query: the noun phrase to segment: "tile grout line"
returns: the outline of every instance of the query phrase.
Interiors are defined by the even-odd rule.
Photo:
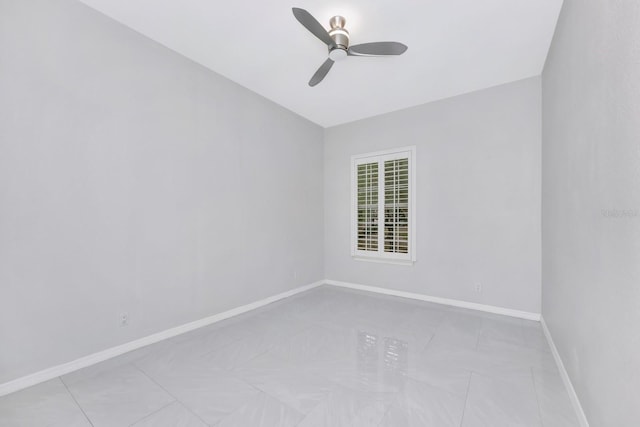
[[[265,395],[277,401],[284,406],[298,413],[303,416],[301,422],[307,415],[279,399],[279,398],[271,394],[252,384],[240,377],[234,376],[234,378],[238,379],[252,388]],[[221,423],[225,418],[227,418],[240,409],[241,407],[235,410],[226,417],[220,420]]]
[[[145,376],[151,381],[163,390],[170,396],[174,399],[174,402],[178,402],[197,418],[202,421],[204,425],[209,426],[209,423],[206,422],[196,413],[187,405],[171,393],[164,387],[148,374],[134,363],[131,363],[131,365]],[[137,421],[138,422],[145,418],[145,417]]]
[[[377,425],[377,427],[382,427],[383,424],[386,418],[386,417],[391,410],[393,406],[393,404],[390,404],[388,408],[385,411],[383,415],[380,420],[380,421]]]
[[[519,319],[520,321],[518,326],[519,326],[520,331],[522,339],[522,342],[525,347],[527,347],[528,341],[525,331],[524,319]]]
[[[446,393],[450,395],[459,396],[458,394],[446,389],[439,385],[435,385],[431,383],[424,379],[420,379],[408,374],[405,376],[412,381],[425,385],[438,391]],[[469,372],[470,376],[474,372],[464,368],[460,368],[461,371]],[[469,384],[467,388],[467,394],[468,392]],[[466,394],[465,397],[466,400]]]
[[[302,413],[277,397],[266,391],[253,384],[245,379],[234,372],[228,372],[229,375],[238,380],[246,384],[250,387],[274,399],[293,410]]]
[[[262,334],[258,331],[250,331],[249,335],[243,338],[238,339],[231,342],[216,349],[213,349],[204,353],[203,356],[206,356],[219,351],[232,345],[237,344],[249,339],[260,338]],[[245,361],[237,365],[234,365],[228,368],[220,366],[216,366],[225,372],[229,373],[245,364],[247,364],[257,358],[269,352],[276,344],[269,344],[266,349],[256,355]],[[292,337],[286,338],[289,339],[305,331],[301,330],[293,334]]]
[[[235,378],[245,383],[251,387],[273,398],[284,405],[295,411],[300,413],[303,417],[297,425],[304,421],[304,420],[309,414],[298,410],[287,403],[282,401],[278,397],[273,395],[270,393],[265,391],[246,380],[235,373],[232,370],[229,374]],[[314,408],[320,404],[322,402],[318,402],[318,403]],[[285,362],[287,361],[283,359]]]
[[[71,397],[83,414],[89,423],[92,427],[94,426],[92,422],[87,415],[84,410],[78,402],[77,400],[66,384],[61,376],[58,378],[65,388]]]
[[[294,411],[306,416],[307,415],[292,407],[275,396],[262,390],[235,374],[234,370],[269,352],[272,346],[268,348],[246,361],[245,361],[238,365],[227,368],[218,367],[222,370],[221,371],[234,378],[240,381],[259,392],[272,398]],[[141,372],[153,382],[161,388],[169,395],[193,414],[206,425],[209,426],[206,422],[185,404],[167,390],[152,377],[134,363],[130,364]],[[251,332],[249,336],[235,340],[220,348],[224,348],[240,342],[247,339],[252,339],[260,336],[259,332]],[[218,421],[217,424],[241,408],[239,407]],[[153,414],[150,414],[135,422],[138,422]],[[204,354],[210,354],[217,350],[212,350]],[[304,331],[300,331],[297,333],[301,333]]]
[[[431,343],[435,336],[436,332],[434,331],[431,335],[428,340],[419,352],[421,354],[425,352],[426,352],[427,349],[430,343]]]
[[[533,367],[530,367],[530,370],[531,378],[534,390],[534,394],[535,396],[538,409],[538,414],[540,418],[540,425],[544,427],[544,423],[543,419],[542,414],[540,403],[538,396],[538,391],[536,385],[535,376],[533,371]]]
[[[469,380],[467,388],[467,390],[465,398],[465,404],[464,404],[462,417],[460,423],[460,427],[462,427],[464,422],[464,417],[466,412],[466,408],[468,400],[471,382],[473,377],[474,373],[475,372],[471,371],[471,375],[469,376]]]
[[[444,322],[444,319],[442,319],[435,328],[433,333],[431,337],[427,343],[426,344],[422,351],[422,353],[426,352],[428,350],[429,346],[433,341],[441,327]]]
[[[304,416],[300,421],[301,423],[308,414],[306,414],[293,407],[279,398],[253,384],[237,374],[234,369],[240,368],[244,365],[269,352],[269,350],[264,352],[240,365],[236,366],[235,368],[230,371],[226,371],[229,375],[241,381],[249,386],[266,395],[276,400],[285,406],[299,413]],[[300,331],[297,335],[305,331]]]
[[[175,403],[181,403],[176,400],[175,400],[171,402],[170,402],[156,410],[141,418],[137,420],[130,424],[129,423],[129,427],[131,427],[140,422],[161,411],[171,405]]]

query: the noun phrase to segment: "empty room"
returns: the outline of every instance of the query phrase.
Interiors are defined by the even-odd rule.
[[[640,425],[640,2],[633,0],[268,1],[172,0],[0,0],[0,427],[235,427],[634,427]]]

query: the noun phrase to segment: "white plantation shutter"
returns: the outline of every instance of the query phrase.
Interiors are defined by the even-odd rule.
[[[358,220],[357,229],[357,250],[378,252],[378,187],[379,183],[378,170],[378,162],[373,163],[365,163],[357,166],[357,216]]]
[[[384,212],[385,216],[384,221],[384,252],[395,253],[402,253],[407,254],[409,250],[409,237],[408,233],[409,227],[409,181],[408,158],[384,161]]]
[[[414,240],[414,219],[413,184],[414,180],[413,161],[415,147],[401,149],[355,156],[352,159],[352,256],[364,259],[377,259],[402,262],[402,263],[415,261]]]

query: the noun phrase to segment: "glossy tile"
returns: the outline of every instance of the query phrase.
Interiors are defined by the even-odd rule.
[[[331,391],[334,385],[327,377],[327,375],[321,372],[324,368],[313,362],[307,363],[293,363],[270,354],[266,354],[235,370],[233,374],[258,389],[265,392],[283,402],[300,413],[307,414],[321,402]]]
[[[480,352],[476,349],[459,346],[442,341],[434,341],[428,345],[423,354],[420,363],[429,366],[447,366],[458,369],[471,372],[479,372],[491,375],[498,373],[512,373],[510,367],[493,359],[487,354]],[[518,371],[525,375],[529,372],[528,366],[522,368],[518,367]],[[496,373],[493,368],[494,366],[501,371]]]
[[[245,364],[266,352],[275,345],[274,340],[267,336],[259,335],[255,335],[235,342],[229,345],[213,351],[209,352],[206,356],[209,362],[219,368],[225,370],[230,370]]]
[[[365,332],[359,332],[355,357],[334,366],[333,372],[327,375],[332,381],[349,388],[363,392],[393,393],[402,389],[406,380],[409,356],[409,345],[404,341]]]
[[[156,351],[150,352],[134,361],[133,364],[150,376],[155,373],[162,374],[168,371],[177,369],[181,366],[186,366],[194,364],[200,364],[211,365],[210,355],[218,347],[210,341],[207,335],[203,335],[197,339],[191,339],[173,343],[172,345],[157,349]]]
[[[476,349],[482,327],[482,318],[474,313],[463,312],[459,310],[455,311],[452,310],[446,314],[436,330],[431,342],[439,344],[443,344],[472,349]]]
[[[275,346],[279,345],[306,328],[311,327],[306,323],[292,322],[269,316],[258,319],[252,319],[244,324],[251,332],[251,334],[239,340],[233,342],[225,346],[221,346],[212,350],[206,354],[206,360],[210,363],[222,369],[230,370],[248,362],[253,359],[265,353]]]
[[[515,425],[576,426],[575,416],[539,323],[423,302],[330,287],[320,288],[146,347],[64,376],[58,379],[0,399],[0,425],[89,425],[82,410],[96,426],[246,426],[488,426],[495,427]]]
[[[490,426],[530,426],[541,427],[542,425],[532,376],[490,377],[479,375],[474,373],[471,378],[462,425],[463,427]]]
[[[426,333],[417,336],[405,330],[395,330],[391,327],[381,328],[375,331],[365,329],[347,328],[326,325],[311,327],[274,346],[268,352],[293,363],[302,363],[312,361],[319,363],[315,365],[320,367],[320,362],[340,362],[344,365],[351,365],[369,368],[391,369],[394,365],[399,369],[406,365],[409,355],[417,354],[422,351],[430,339],[430,335]]]
[[[70,391],[91,422],[95,427],[104,426],[117,426],[128,425],[160,409],[175,400],[164,390],[132,365],[124,365],[102,372],[97,375],[67,385]]]
[[[418,354],[424,345],[424,341],[409,336],[404,332],[398,334],[402,339],[395,337],[393,331],[389,329],[385,332],[373,332],[364,330],[317,327],[305,331],[271,350],[269,354],[287,361],[293,366],[298,366],[310,375],[328,380],[336,384],[366,392],[391,392],[399,388],[406,375],[410,357]]]
[[[204,348],[205,347],[211,350],[225,346],[252,335],[254,331],[246,324],[247,316],[238,319],[234,318],[224,320],[220,322],[171,338],[170,341],[174,343],[196,342]]]
[[[0,398],[0,426],[26,427],[39,426],[62,427],[86,427],[91,425],[60,379],[57,378]]]
[[[579,425],[577,417],[563,383],[558,373],[546,371],[538,369],[533,369],[533,377],[543,425],[546,427],[550,426],[559,427],[578,427]]]
[[[486,373],[501,374],[512,373],[519,369],[527,368],[526,376],[530,374],[528,368],[537,368],[547,370],[556,370],[556,364],[551,353],[546,351],[524,346],[514,345],[495,342],[490,344],[479,344],[478,351],[485,359],[491,361],[491,366],[492,370]]]
[[[530,376],[531,368],[536,367],[544,369],[553,369],[555,363],[550,353],[537,350],[527,347],[495,342],[488,344],[481,344],[475,349],[466,348],[440,342],[433,342],[428,345],[424,353],[424,363],[435,365],[445,365],[455,367],[489,376],[506,376],[511,375]]]
[[[175,358],[169,354],[160,358],[144,360],[138,363],[140,369],[161,386],[202,420],[209,424],[215,424],[242,406],[250,399],[261,392],[240,379],[232,376],[225,371],[210,364],[189,360],[185,360],[181,357]]]
[[[512,318],[505,318],[505,316],[499,316],[495,315],[491,317],[483,317],[478,343],[479,346],[483,344],[508,344],[524,346],[525,340],[523,327],[520,319]]]
[[[453,394],[425,383],[409,379],[406,383],[405,387],[387,412],[380,426],[396,427],[411,426],[459,426],[462,420],[465,404],[466,393],[458,394]]]
[[[205,423],[181,404],[178,402],[174,402],[153,413],[132,425],[132,427],[208,427]]]
[[[407,376],[413,380],[417,380],[449,393],[461,396],[466,396],[471,375],[471,371],[466,369],[455,366],[445,361],[438,363],[430,363],[423,354],[412,359],[408,365]]]
[[[345,388],[337,387],[297,425],[301,427],[369,427],[378,426],[389,408],[388,397],[373,393],[369,393],[355,392]]]
[[[527,320],[522,320],[523,330],[525,342],[524,346],[551,353],[551,350],[545,336],[542,328],[540,322],[529,321]]]
[[[164,348],[171,348],[174,344],[168,340],[163,341],[141,348],[107,360],[85,368],[72,372],[61,377],[67,386],[74,384],[80,381],[86,380],[101,374],[134,362],[148,355],[159,351]]]
[[[435,304],[424,303],[424,305],[416,310],[410,313],[407,320],[403,323],[397,326],[399,330],[406,330],[416,334],[427,334],[431,336],[434,336],[437,330],[447,316],[448,308]]]
[[[342,359],[346,357],[351,357],[351,352],[356,350],[352,344],[353,337],[355,332],[350,329],[345,329],[327,326],[312,325],[269,349],[269,353],[283,359],[294,363],[312,360],[329,360]]]
[[[216,427],[236,427],[240,426],[263,427],[295,427],[302,419],[304,415],[293,409],[274,398],[264,393],[262,393],[257,396],[235,411],[230,415],[222,420]]]

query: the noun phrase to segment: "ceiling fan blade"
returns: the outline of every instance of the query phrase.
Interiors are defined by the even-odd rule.
[[[308,83],[311,87],[315,86],[321,82],[325,77],[335,62],[329,58],[318,68],[318,69],[314,74]]]
[[[303,9],[299,8],[292,8],[293,13],[296,19],[309,31],[326,44],[330,47],[334,45],[334,41],[323,26],[307,11]]]
[[[375,56],[398,55],[402,54],[409,48],[405,45],[398,42],[375,42],[371,43],[360,44],[349,47],[348,54],[354,56]]]

